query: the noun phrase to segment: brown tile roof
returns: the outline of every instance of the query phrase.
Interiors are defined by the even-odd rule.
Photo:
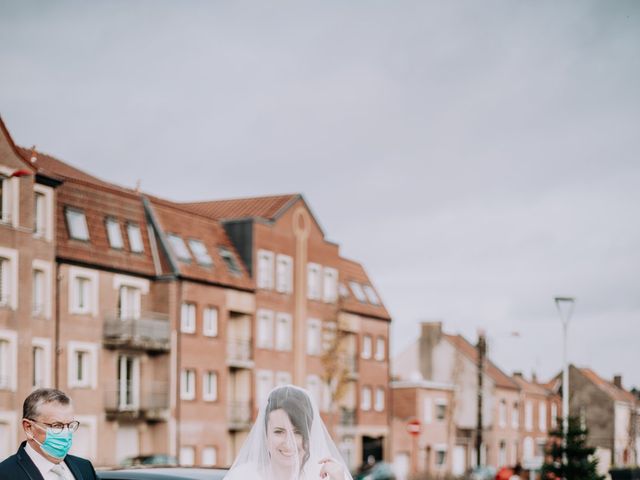
[[[181,203],[182,206],[207,217],[218,219],[236,219],[254,217],[258,217],[270,220],[274,220],[280,216],[292,203],[300,197],[300,194],[289,194],[285,195],[279,195],[210,201]]]
[[[548,396],[552,394],[551,390],[546,388],[541,384],[533,382],[528,381],[522,377],[516,375],[512,375],[512,380],[517,383],[520,388],[524,393],[542,396]]]
[[[377,292],[373,286],[364,268],[360,263],[340,257],[339,281],[347,287],[349,291],[349,295],[345,298],[341,298],[341,308],[346,311],[387,320],[391,320],[391,316],[385,307],[379,294],[378,295],[381,305],[374,305],[368,302],[364,303],[357,300],[349,284],[350,281],[354,281],[360,284],[370,286]]]
[[[577,368],[581,374],[607,394],[611,398],[617,401],[634,403],[635,399],[633,394],[623,389],[618,387],[613,383],[602,378],[589,368]]]
[[[498,387],[510,389],[519,389],[519,385],[488,359],[486,359],[485,368],[486,374],[490,376]],[[443,338],[449,341],[455,348],[474,362],[477,362],[477,348],[469,342],[461,335],[452,335],[443,333]]]

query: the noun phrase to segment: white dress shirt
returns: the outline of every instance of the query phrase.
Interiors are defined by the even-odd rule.
[[[51,462],[39,453],[27,442],[25,450],[45,480],[61,480],[59,476],[50,470],[57,464]],[[62,460],[60,463],[69,479],[75,479],[73,474]]]

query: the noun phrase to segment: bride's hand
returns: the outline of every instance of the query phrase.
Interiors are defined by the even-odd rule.
[[[320,478],[330,480],[344,480],[345,476],[343,467],[341,465],[331,458],[327,457],[319,461],[322,466],[320,470]]]

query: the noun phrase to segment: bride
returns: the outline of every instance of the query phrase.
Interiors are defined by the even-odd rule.
[[[225,480],[257,479],[262,480],[353,480],[323,423],[317,409],[306,391],[295,386],[287,385],[272,390],[265,405],[261,406],[258,417]]]

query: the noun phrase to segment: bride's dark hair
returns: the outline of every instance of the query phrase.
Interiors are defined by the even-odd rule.
[[[275,410],[281,409],[286,412],[297,433],[301,434],[303,441],[304,454],[300,468],[302,468],[310,457],[309,448],[309,434],[313,418],[313,408],[310,400],[307,394],[300,389],[290,386],[284,386],[275,389],[271,392],[267,401],[267,406],[265,412],[265,428],[268,432],[268,425],[270,413]]]

